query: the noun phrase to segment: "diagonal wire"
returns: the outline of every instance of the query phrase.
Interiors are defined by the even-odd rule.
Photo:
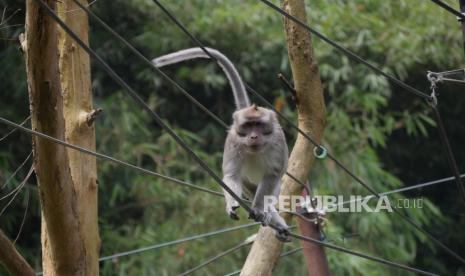
[[[25,223],[29,207],[30,196],[30,192],[28,190],[26,196],[27,200],[26,201],[26,205],[23,217],[16,237],[13,242],[13,246],[16,243],[20,236]]]
[[[234,231],[255,226],[260,224],[258,223],[248,223],[250,224],[241,225],[222,229],[206,233],[196,235],[176,240],[162,243],[149,246],[133,250],[123,252],[103,257],[99,259],[100,262],[114,259],[144,252],[157,249],[164,247],[178,244],[208,237],[216,236],[216,235]]]
[[[127,163],[103,154],[97,153],[63,141],[29,129],[0,117],[0,122],[5,123],[31,135],[35,135],[49,140],[51,141],[84,153],[92,155],[101,159],[111,161],[117,164],[125,166],[154,176],[159,177],[165,180],[173,182],[195,189],[219,196],[223,196],[222,193],[211,190],[206,190],[201,187],[195,185],[184,181],[149,171],[139,167],[132,165],[128,165]],[[453,176],[427,182],[405,187],[384,192],[379,194],[381,196],[408,191],[442,183],[449,181],[454,180]],[[461,174],[460,177],[464,179],[465,174]],[[352,201],[347,201],[340,204],[346,204]],[[8,195],[4,196],[7,197]],[[4,197],[0,198],[3,199]]]
[[[291,15],[281,8],[272,3],[268,0],[258,0],[294,22],[318,37],[324,41],[353,59],[365,65],[410,92],[426,99],[431,102],[434,98],[410,86],[396,78],[384,72],[380,69],[373,65],[356,54],[320,33],[301,20],[296,17]],[[463,199],[465,203],[465,188],[459,176],[459,171],[448,140],[447,135],[444,129],[442,120],[436,107],[433,105],[434,113],[438,124],[441,137],[447,156],[449,164],[455,176],[457,185],[462,195]],[[440,0],[431,0],[434,2],[449,11],[460,17],[462,20],[465,19],[465,15],[456,11]],[[460,258],[463,263],[465,263],[464,259]]]
[[[198,107],[222,126],[227,129],[229,129],[228,125],[221,119],[207,108],[195,99],[195,98],[173,79],[156,66],[138,50],[128,41],[107,24],[103,20],[77,0],[71,0],[74,2],[84,11],[91,17],[99,23],[100,25],[114,36],[134,53],[138,57],[144,62],[149,65],[152,69],[159,73],[162,77],[174,86],[185,96]],[[288,172],[285,172],[288,176],[300,185],[307,189],[309,195],[310,193],[306,185],[305,185],[294,176]]]
[[[433,185],[442,183],[453,180],[455,178],[452,176],[450,177],[444,178],[427,182],[406,187],[393,190],[381,193],[380,195],[384,196],[389,194],[402,192],[410,190],[417,189]],[[463,178],[465,177],[465,174],[461,174],[460,177]]]
[[[229,254],[239,250],[240,249],[251,244],[255,241],[257,234],[253,234],[255,235],[249,237],[244,241],[231,248],[228,249],[208,259],[202,263],[180,274],[179,275],[179,276],[183,276],[192,274],[196,271],[197,271],[206,266]],[[295,229],[295,226],[290,227]]]
[[[15,128],[6,134],[1,138],[0,137],[0,142],[7,138],[10,135],[16,131],[16,128]],[[29,115],[24,121],[20,123],[20,125],[24,125],[31,117],[31,115]]]
[[[343,247],[318,240],[310,237],[297,234],[290,232],[289,236],[308,242],[320,245],[338,251],[346,253],[352,255],[360,257],[380,263],[386,265],[394,267],[421,274],[422,275],[439,275],[433,273],[421,270],[405,265],[397,263],[392,262],[384,259],[372,256],[362,253],[349,250]]]
[[[283,253],[280,256],[280,258],[288,256],[298,252],[302,250],[302,248],[300,247],[298,248],[296,248]],[[225,276],[232,276],[240,274],[241,270],[240,269],[233,272],[223,275]]]
[[[432,109],[433,109],[436,120],[438,124],[439,135],[444,148],[449,165],[454,175],[457,187],[460,192],[463,201],[465,204],[465,189],[464,185],[460,176],[459,170],[453,153],[451,147],[450,143],[448,139],[447,134],[445,130],[444,123],[441,118],[440,113],[436,105],[432,105]]]
[[[152,116],[155,121],[187,152],[188,152],[195,161],[227,192],[248,212],[252,214],[252,209],[236,194],[235,194],[207,164],[195,154],[191,148],[161,119],[157,113],[150,109],[150,108],[140,97],[118,74],[114,72],[112,68],[70,29],[56,14],[43,0],[34,0],[45,10],[48,15],[54,19],[73,40],[84,50],[91,56],[94,57],[103,68],[115,81],[121,85],[132,99]],[[426,275],[436,275],[418,269],[395,263],[378,258],[351,251],[344,248],[344,252],[358,256],[367,258],[366,256],[370,257],[371,260],[380,262],[381,259],[384,263],[396,267]],[[275,225],[271,224],[268,226],[281,233],[283,229]],[[298,237],[299,236],[284,229],[284,232],[290,236]],[[339,250],[337,246],[328,245],[328,247],[337,250]]]
[[[456,178],[453,176],[445,178],[444,178],[431,181],[401,188],[396,189],[380,193],[380,196],[384,196],[396,193],[398,193],[412,190],[419,189],[433,185],[440,184],[450,181],[454,180]],[[342,206],[349,203],[362,201],[367,198],[372,198],[375,196],[371,195],[370,195],[363,198],[357,198],[353,200],[350,200],[342,202],[336,204],[328,205],[327,208],[337,207],[338,206]],[[465,175],[465,173],[459,176],[464,179]]]
[[[96,157],[105,160],[110,161],[115,163],[144,173],[150,175],[161,178],[164,180],[170,181],[187,187],[209,193],[218,196],[224,196],[223,193],[211,190],[174,178],[147,170],[117,159],[110,156],[95,152],[63,141],[33,130],[27,128],[0,117],[0,122],[16,128],[25,133],[43,138],[64,146]],[[378,194],[381,196],[417,189],[443,183],[449,181],[454,180],[453,176],[427,182],[392,190]],[[464,178],[465,174],[461,174],[459,177]],[[350,202],[348,202],[343,202],[344,205]],[[374,197],[371,194],[370,197]]]
[[[212,190],[183,181],[178,179],[154,172],[120,160],[113,157],[96,152],[58,139],[36,131],[30,129],[19,125],[1,117],[0,118],[0,122],[16,128],[23,132],[49,140],[53,142],[70,148],[99,158],[105,160],[127,167],[131,169],[139,171],[145,174],[153,176],[185,186],[193,189],[198,190],[212,194],[218,196],[224,196],[223,193]]]
[[[17,174],[24,166],[30,158],[32,155],[32,151],[31,151],[26,158],[19,166],[8,178],[5,182],[0,189],[1,190],[3,190],[8,184]],[[22,126],[21,123],[20,126]],[[13,129],[16,130],[16,128]]]
[[[21,183],[7,194],[1,197],[0,196],[0,201],[4,200],[5,199],[14,194],[16,194],[16,192],[22,188],[22,185],[24,181],[21,182]],[[33,172],[33,167],[32,165],[26,177],[27,178],[29,177],[32,172],[31,173],[31,169]]]
[[[4,207],[0,212],[0,216],[2,216],[2,215],[11,204],[19,193],[20,193],[21,189],[25,186],[26,182],[27,182],[34,171],[34,167],[32,165],[28,173],[21,183],[20,184],[15,190],[15,194],[14,195],[10,200]]]
[[[126,40],[119,34],[88,8],[83,5],[83,4],[76,0],[71,0],[77,5],[91,17],[97,21],[103,28],[109,32],[114,36],[134,53],[138,57],[145,63],[153,70],[159,74],[167,81],[175,87],[186,97],[193,103],[217,122],[224,127],[228,128],[227,124],[223,121],[217,116],[199,102],[177,82],[166,74],[166,73],[156,66],[138,50],[130,43]]]
[[[97,62],[118,84],[124,88],[124,90],[134,101],[138,105],[150,115],[171,137],[178,144],[204,169],[207,173],[245,209],[249,214],[252,210],[238,195],[234,193],[230,187],[226,185],[218,175],[185,143],[183,139],[174,132],[161,118],[156,112],[151,109],[137,93],[93,50],[84,42],[79,38],[77,34],[70,29],[43,0],[35,0],[46,12],[52,19],[56,21],[65,32],[86,52],[97,61]]]
[[[229,254],[234,252],[253,243],[253,241],[244,241],[235,246],[224,251],[212,257],[200,264],[178,275],[181,276],[189,275],[202,268]]]
[[[450,6],[446,3],[440,0],[430,0],[433,2],[450,13],[456,16],[461,20],[465,20],[465,15],[459,11]]]
[[[286,17],[305,29],[325,42],[341,52],[350,58],[366,66],[372,70],[383,76],[387,79],[399,86],[403,88],[407,91],[417,96],[421,97],[425,99],[430,99],[430,96],[423,92],[409,85],[398,79],[393,76],[386,73],[382,70],[356,54],[350,50],[346,48],[334,41],[330,39],[318,31],[314,29],[304,22],[296,17],[288,13],[279,7],[267,0],[258,0],[260,1],[277,12]]]
[[[269,3],[270,7],[274,7],[279,12],[295,21],[300,25],[326,41],[327,40],[333,44],[333,46],[341,50],[344,50],[360,60],[360,62],[372,67],[372,70],[379,71],[388,78],[397,83],[409,91],[431,100],[431,97],[421,92],[397,79],[393,78],[364,60],[353,53],[334,42],[333,42],[298,19],[288,14],[278,7],[266,0],[259,0],[265,3]],[[417,223],[404,214],[392,205],[391,207],[400,217],[425,235],[432,241],[455,258],[465,264],[465,259],[463,258],[438,239],[428,231],[423,228]],[[159,0],[153,0],[162,11],[192,40],[213,60],[217,61],[209,52],[200,40],[199,40],[167,9],[161,4]],[[279,115],[278,116],[282,118],[317,147],[321,147],[318,143],[306,133],[299,128],[286,117],[274,108],[272,104],[267,101],[257,92],[248,85],[246,83],[246,88],[257,96]],[[330,158],[341,168],[356,181],[372,193],[375,197],[380,198],[380,196],[373,188],[358,177],[333,156],[329,153],[326,155]]]
[[[247,224],[225,228],[205,233],[191,236],[171,241],[156,244],[132,250],[122,252],[106,256],[99,258],[99,262],[104,262],[104,261],[117,259],[119,258],[141,253],[158,249],[169,246],[176,245],[182,243],[215,236],[221,234],[235,231],[247,228],[254,226],[259,225],[259,223],[250,223]],[[44,272],[40,272],[36,275],[42,275]]]

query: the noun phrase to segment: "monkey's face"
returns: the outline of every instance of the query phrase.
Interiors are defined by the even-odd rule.
[[[234,116],[235,123],[234,125],[234,129],[238,137],[240,142],[248,153],[261,153],[270,143],[272,141],[273,133],[274,118],[272,112],[264,108],[254,109],[247,108],[247,109],[236,112]]]

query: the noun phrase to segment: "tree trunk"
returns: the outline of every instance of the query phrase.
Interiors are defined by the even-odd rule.
[[[36,274],[32,268],[26,261],[19,253],[11,242],[0,229],[0,263],[2,263],[10,274],[10,275],[15,276],[33,276]]]
[[[325,107],[322,87],[317,64],[315,60],[311,40],[310,33],[288,19],[284,17],[284,27],[290,62],[297,96],[298,127],[319,143],[323,134],[325,125]],[[282,243],[277,240],[273,230],[268,227],[261,227],[241,272],[241,275],[271,275],[273,269],[282,249]],[[300,181],[305,182],[314,160],[313,151],[314,146],[303,136],[299,134],[289,159],[288,172],[297,177]],[[282,4],[285,11],[307,23],[304,0],[284,0]],[[288,177],[284,175],[280,195],[300,195],[301,187]],[[287,213],[282,216],[289,222],[292,218]]]
[[[34,164],[38,180],[42,218],[42,253],[44,274],[48,276],[63,275],[98,275],[98,256],[100,244],[97,220],[97,179],[95,158],[40,138],[33,137]],[[30,105],[33,129],[62,140],[90,149],[95,151],[95,139],[94,128],[87,120],[92,109],[92,99],[90,83],[90,65],[88,55],[76,45],[72,41],[44,11],[34,0],[26,0],[26,42],[21,44],[26,46],[26,60]],[[88,42],[88,22],[86,14],[69,0],[45,0],[47,4],[57,11],[59,15],[84,41]]]

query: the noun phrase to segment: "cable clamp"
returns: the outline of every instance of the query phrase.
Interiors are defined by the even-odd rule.
[[[327,149],[324,147],[320,145],[314,147],[313,152],[314,156],[319,159],[324,159],[327,155]]]
[[[326,220],[326,212],[325,208],[322,208],[316,207],[316,198],[312,198],[310,202],[306,202],[298,212],[298,214],[305,218],[305,220],[312,223],[317,224],[322,228],[325,224]]]
[[[429,100],[428,100],[430,105],[434,107],[436,107],[438,103],[437,95],[438,97],[438,95],[436,91],[437,85],[438,82],[442,81],[442,75],[440,74],[429,71],[428,71],[427,75],[427,79],[429,80],[431,84],[430,88],[431,90],[431,94]]]

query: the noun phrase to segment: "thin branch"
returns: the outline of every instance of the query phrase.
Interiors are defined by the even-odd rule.
[[[20,253],[19,253],[11,242],[0,229],[0,261],[11,275],[16,276],[31,276],[35,275],[35,272]]]

